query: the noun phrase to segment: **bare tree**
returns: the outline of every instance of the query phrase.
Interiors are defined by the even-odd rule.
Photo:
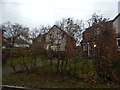
[[[87,21],[89,27],[97,24],[104,21],[108,21],[110,19],[108,18],[104,18],[102,14],[100,15],[96,15],[98,14],[94,13],[91,18]]]
[[[25,42],[25,44],[29,42],[27,41],[29,37],[28,31],[29,33],[29,28],[27,27],[23,27],[22,25],[15,23],[16,24],[12,24],[9,22],[6,23],[1,26],[1,30],[5,33],[3,33],[4,39],[6,39],[6,43],[7,45],[6,46],[10,47],[14,47],[16,43],[17,44],[24,44]]]
[[[55,25],[56,24],[57,25],[66,32],[68,33],[66,34],[68,34],[76,39],[78,45],[80,45],[80,43],[82,36],[82,32],[84,29],[84,24],[82,20],[75,20],[71,18],[67,18],[67,19],[64,18],[60,21],[56,21]]]
[[[94,44],[97,46],[94,48],[95,52],[94,61],[96,69],[97,74],[99,78],[102,78],[102,80],[107,81],[112,81],[116,79],[114,72],[113,68],[112,70],[113,65],[112,61],[113,57],[117,54],[117,47],[115,29],[113,27],[112,22],[108,21],[108,19],[104,18],[101,16],[95,15],[95,13],[92,17],[92,29],[97,33],[93,33],[95,34],[94,37]]]
[[[32,30],[31,30],[30,34],[30,38],[32,42],[31,48],[32,52],[32,56],[34,60],[33,61],[33,62],[35,66],[36,58],[39,56],[45,56],[46,55],[46,51],[44,47],[45,43],[45,38],[44,34],[47,32],[48,32],[50,26],[43,26],[41,24],[39,28],[35,28]],[[45,61],[45,60],[44,59],[44,61]]]
[[[34,41],[37,37],[39,37],[49,31],[50,26],[39,25],[41,26],[39,28],[35,28],[30,31],[30,38],[32,41],[33,43]]]

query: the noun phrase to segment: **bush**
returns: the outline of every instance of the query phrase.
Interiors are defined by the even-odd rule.
[[[14,59],[10,58],[7,60],[7,65],[12,68],[13,68],[13,71],[16,72],[16,66],[18,65],[18,61]]]
[[[12,67],[14,72],[19,71],[27,71],[32,68],[36,68],[37,66],[38,60],[35,60],[35,61],[30,57],[22,57],[18,58],[9,58],[7,61],[7,65],[10,67]]]
[[[106,20],[108,19],[102,20],[101,21],[102,17],[100,20],[99,18],[97,22],[96,20],[98,19],[96,17],[94,24],[93,23],[92,28],[93,32],[95,32],[93,36],[94,36],[93,39],[94,44],[95,42],[96,47],[94,49],[94,62],[96,70],[97,75],[99,79],[102,79],[100,80],[106,82],[110,81],[108,82],[114,81],[115,76],[113,71],[113,67],[111,66],[113,66],[112,59],[117,53],[118,50],[116,40],[117,42],[116,38],[115,29],[113,28],[113,24],[110,22],[104,20]],[[100,33],[95,33],[98,32]]]
[[[118,77],[120,76],[120,56],[116,56],[118,57],[113,58],[113,67],[115,72]]]
[[[2,49],[2,60],[3,64],[6,64],[7,60],[7,59],[16,58],[27,57],[31,56],[32,53],[30,49],[28,48],[4,48],[6,49]]]
[[[78,78],[84,78],[82,79],[89,78],[90,78],[94,76],[95,74],[95,70],[93,62],[93,60],[89,59],[91,60],[81,60],[77,61],[73,60],[69,62],[68,71],[70,71],[70,73],[74,76]]]
[[[10,57],[10,50],[8,49],[2,49],[2,63],[3,65],[6,64],[7,59]]]

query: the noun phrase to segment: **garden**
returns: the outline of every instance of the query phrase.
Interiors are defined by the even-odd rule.
[[[58,26],[52,27],[56,29],[54,30],[58,36],[54,37],[54,32],[51,34],[50,32],[46,34],[49,30],[49,28],[42,26],[39,33],[37,33],[38,31],[34,29],[32,33],[29,32],[29,28],[24,27],[21,25],[17,24],[11,25],[9,22],[7,25],[3,25],[1,29],[3,30],[3,36],[2,40],[4,48],[2,48],[2,84],[5,85],[17,86],[40,89],[41,88],[120,88],[120,53],[118,49],[115,31],[111,22],[107,21],[107,19],[94,15],[93,15],[91,20],[93,20],[92,23],[92,32],[93,30],[91,37],[90,37],[87,32],[86,39],[90,39],[92,43],[92,50],[93,52],[91,57],[89,57],[89,53],[85,55],[83,54],[89,51],[83,51],[85,50],[84,45],[79,42],[81,38],[81,29],[82,29],[80,25],[75,23],[71,18],[66,19],[61,25],[65,25],[60,28],[56,27]],[[60,30],[62,31],[64,35],[55,31],[56,30]],[[64,30],[65,29],[67,33],[66,32],[61,30],[62,27],[66,27],[62,29]],[[75,41],[73,38],[73,36],[77,36],[74,38],[78,38]],[[26,41],[30,41],[31,39],[33,43],[29,43]],[[19,47],[15,46],[17,42],[18,46],[19,44]],[[28,43],[29,47],[25,46]],[[87,44],[88,45],[89,40],[88,40]],[[46,35],[50,35],[51,36],[46,36]],[[77,43],[79,43],[78,47]],[[24,41],[23,39],[24,36]]]
[[[23,87],[36,88],[112,88],[116,88],[120,87],[119,85],[120,84],[113,81],[107,81],[107,82],[99,78],[98,77],[95,67],[93,58],[87,58],[85,59],[80,56],[75,57],[74,60],[65,60],[64,61],[61,59],[58,65],[58,58],[56,57],[52,58],[51,60],[46,56],[33,57],[32,55],[28,55],[30,54],[30,50],[28,48],[27,50],[17,49],[13,51],[13,49],[11,50],[12,52],[10,53],[15,53],[10,56],[12,57],[11,58],[8,58],[6,62],[6,63],[3,64],[3,73],[2,77],[3,85],[19,86]],[[120,74],[120,68],[119,70],[120,62],[120,57],[116,57],[115,59],[114,57],[114,70],[116,71],[119,76]],[[21,51],[22,53],[22,54],[27,52],[28,54],[20,55]],[[18,52],[20,56],[15,55],[17,54]],[[67,65],[66,66],[66,61],[67,61]],[[51,65],[51,61],[52,59],[52,63]],[[14,55],[13,58],[12,55],[13,55]],[[59,64],[59,68],[58,66]]]

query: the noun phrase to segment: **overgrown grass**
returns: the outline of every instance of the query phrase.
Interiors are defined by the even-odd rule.
[[[31,57],[22,57],[20,58],[9,58],[7,61],[6,65],[3,66],[11,67],[12,68],[14,66],[17,72],[18,71],[22,71],[20,70],[25,71],[26,69],[26,65],[28,69],[39,67],[39,66],[47,64],[45,62],[46,60],[42,58],[44,57],[39,57],[35,58]]]
[[[97,88],[95,87],[100,88],[106,88],[111,87],[106,83],[100,83],[96,82],[96,83],[91,82],[82,80],[77,80],[68,76],[61,76],[55,73],[45,72],[45,70],[43,71],[39,71],[39,73],[13,73],[4,75],[3,73],[3,84],[12,85],[25,87],[36,88]],[[41,70],[43,69],[38,69]]]
[[[87,79],[87,76],[89,78],[95,76],[96,72],[95,74],[95,68],[93,62],[93,60],[89,59],[87,60],[81,60],[77,61],[71,60],[73,61],[69,62],[68,69],[70,69],[71,73],[72,71],[74,75],[75,74],[77,77],[84,78],[84,74],[85,75]]]
[[[120,83],[120,56],[116,56],[118,57],[113,58],[113,65],[114,73],[116,73],[117,78]]]
[[[54,63],[52,66],[49,64],[44,65],[44,63],[43,62],[45,61],[43,60],[44,56],[41,60],[41,57],[40,57],[36,59],[37,61],[43,65],[40,65],[33,70],[34,69],[29,69],[29,71],[28,72],[24,71],[25,72],[9,73],[3,73],[3,84],[19,86],[25,87],[36,88],[102,88],[117,87],[119,86],[110,86],[110,84],[108,83],[101,83],[94,78],[93,78],[95,74],[95,70],[94,65],[92,60],[86,60],[73,61],[73,60],[68,62],[66,70],[63,72],[68,74],[61,74],[57,72],[56,71],[56,64],[58,63]],[[87,80],[86,78],[87,76]],[[67,73],[68,72],[70,73]],[[75,78],[76,77],[78,78]]]

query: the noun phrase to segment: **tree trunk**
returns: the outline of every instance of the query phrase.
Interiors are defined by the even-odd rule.
[[[36,65],[36,58],[35,56],[33,64],[35,66],[33,66],[35,69]]]
[[[61,75],[63,72],[64,60],[61,60]]]
[[[64,67],[64,71],[66,68],[68,63],[68,59],[66,60],[64,61],[66,61]]]
[[[26,62],[23,60],[23,64],[26,69],[26,71],[28,71],[28,67]]]
[[[59,70],[60,60],[58,58],[57,68],[57,72],[59,72]]]
[[[15,66],[12,66],[14,72],[16,72],[16,70]]]
[[[50,59],[50,63],[52,67],[53,64],[52,59]]]

